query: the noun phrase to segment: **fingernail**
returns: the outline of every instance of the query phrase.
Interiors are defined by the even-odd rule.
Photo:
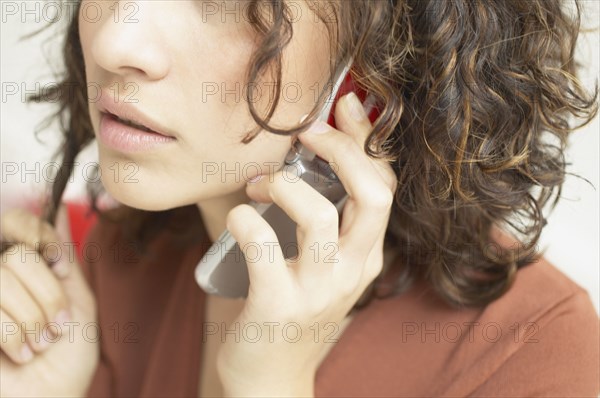
[[[255,183],[261,180],[264,176],[265,175],[258,175],[252,178],[253,179],[248,180],[248,183]]]
[[[319,120],[316,121],[316,122],[312,124],[310,128],[306,131],[303,133],[316,134],[322,134],[327,132],[331,130],[331,126],[324,122]]]
[[[22,348],[21,351],[21,357],[24,362],[29,362],[33,357],[33,353],[29,346],[25,344]]]
[[[347,96],[348,104],[351,117],[356,121],[359,122],[363,121],[367,116],[362,104],[359,99],[354,92],[350,92]]]
[[[54,322],[58,323],[59,325],[69,321],[71,319],[70,314],[68,310],[62,310],[58,312],[54,319]]]

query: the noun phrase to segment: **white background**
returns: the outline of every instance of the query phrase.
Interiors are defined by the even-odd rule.
[[[44,18],[31,14],[19,13],[13,16],[4,13],[7,0],[1,2],[3,10],[1,29],[1,76],[2,82],[1,149],[0,153],[3,170],[3,177],[0,207],[3,212],[11,206],[19,205],[39,191],[43,180],[35,181],[45,170],[56,145],[56,133],[50,130],[40,134],[43,144],[35,140],[33,132],[36,125],[53,108],[38,104],[27,105],[21,99],[22,89],[31,90],[55,81],[44,57],[44,52],[56,67],[60,66],[60,36],[52,38],[50,34],[43,34],[21,42],[18,37],[44,26]],[[599,174],[599,126],[597,117],[593,123],[573,134],[566,159],[573,164],[567,170],[588,179],[594,187],[580,179],[569,176],[565,184],[561,200],[556,209],[550,216],[540,242],[540,249],[547,248],[546,258],[588,291],[598,311],[599,307]],[[587,87],[593,87],[594,80],[599,78],[599,34],[598,31],[581,35],[577,55],[586,68],[582,72],[582,79]],[[595,0],[584,1],[584,26],[591,27],[599,22],[599,3]],[[82,170],[75,171],[75,181],[67,187],[67,200],[84,196]],[[95,145],[91,145],[78,160],[82,166],[97,161]],[[20,170],[38,170],[26,175],[19,174],[19,178],[5,176],[5,167],[16,164]],[[8,95],[7,89],[17,83],[20,91],[15,95]],[[36,1],[10,2],[19,5],[28,4],[29,9],[35,9]]]

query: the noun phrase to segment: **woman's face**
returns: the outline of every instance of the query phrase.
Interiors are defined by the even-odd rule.
[[[103,185],[113,197],[126,205],[147,210],[161,210],[197,203],[240,191],[250,177],[278,169],[291,145],[291,138],[262,131],[250,144],[239,143],[244,135],[256,125],[249,112],[245,98],[245,75],[250,57],[256,47],[255,34],[245,12],[249,1],[201,1],[195,0],[102,2],[82,0],[78,23],[85,64],[91,120],[98,143]],[[311,110],[318,94],[327,82],[329,59],[329,39],[325,26],[303,0],[290,0],[294,12],[293,39],[283,53],[282,84],[285,88],[271,122],[275,127],[288,128],[298,124],[300,117]],[[120,123],[102,114],[107,109],[134,119],[172,136],[168,141],[140,150],[137,146],[132,150],[108,144],[103,135],[118,136],[128,129]],[[258,82],[256,108],[262,117],[271,99],[272,77],[266,77]]]

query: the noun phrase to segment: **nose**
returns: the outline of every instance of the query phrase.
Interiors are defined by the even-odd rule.
[[[97,65],[112,73],[124,76],[133,76],[150,80],[160,80],[168,74],[171,64],[168,48],[165,42],[160,39],[166,35],[161,35],[160,14],[160,2],[127,0],[115,2],[105,2],[102,8],[102,18],[97,21],[85,21],[85,16],[80,15],[84,23],[97,24],[90,48],[91,55]]]

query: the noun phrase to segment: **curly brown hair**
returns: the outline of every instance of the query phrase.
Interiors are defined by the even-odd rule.
[[[535,248],[546,221],[542,210],[555,192],[552,210],[558,201],[566,172],[564,154],[569,133],[589,123],[597,114],[598,84],[589,94],[576,75],[580,64],[573,58],[580,29],[581,6],[576,0],[570,10],[560,0],[386,0],[338,1],[320,2],[314,11],[328,27],[332,52],[331,72],[349,55],[354,58],[353,79],[384,104],[363,150],[370,156],[390,160],[399,182],[384,245],[397,253],[399,274],[392,294],[405,290],[419,276],[424,277],[444,300],[454,306],[479,306],[491,302],[509,289],[519,268],[532,262],[539,256]],[[77,154],[94,139],[88,108],[84,66],[76,16],[70,22],[64,47],[65,73],[59,86],[31,98],[36,101],[60,98],[57,115],[62,122],[63,144],[58,153],[63,160],[45,209],[45,217],[52,224]],[[242,142],[250,142],[262,128],[276,134],[293,134],[304,130],[318,116],[316,106],[302,125],[292,130],[277,130],[268,124],[278,102],[281,85],[281,53],[294,34],[288,0],[251,0],[247,8],[249,18],[261,41],[246,76],[251,83],[270,70],[277,76],[272,107],[264,119],[254,108],[251,90],[247,94],[248,106],[258,126]],[[158,212],[150,212],[123,206],[111,212],[120,215],[111,217],[95,205],[103,187],[88,186],[94,212],[121,224],[142,248],[178,214],[185,220],[199,212],[194,205]],[[494,225],[508,225],[528,239],[517,248],[490,251],[491,231]],[[368,288],[358,305],[363,305],[378,292],[375,286],[383,280],[386,269]],[[572,124],[572,115],[583,121],[578,125]],[[183,240],[186,228],[177,231]],[[270,15],[264,16],[265,4]]]

